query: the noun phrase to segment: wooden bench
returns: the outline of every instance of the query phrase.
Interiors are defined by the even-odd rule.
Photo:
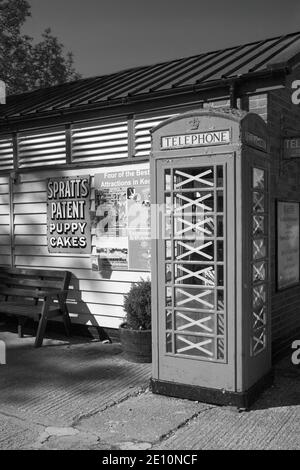
[[[54,317],[61,316],[68,336],[70,335],[70,329],[71,325],[66,303],[69,285],[71,277],[71,272],[64,271],[36,269],[8,268],[0,267],[0,312],[18,317],[18,333],[19,337],[23,337],[23,326],[28,318],[32,318],[39,321],[34,347],[39,347],[43,344],[43,339],[48,319]]]

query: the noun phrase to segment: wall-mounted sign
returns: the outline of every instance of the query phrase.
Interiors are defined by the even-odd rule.
[[[57,252],[90,253],[91,249],[90,210],[89,204],[90,198],[90,176],[79,176],[77,177],[65,177],[48,179],[47,184],[47,226],[48,248],[49,252]]]
[[[259,136],[248,131],[246,131],[244,135],[245,142],[249,145],[254,147],[260,150],[267,151],[267,144],[266,140]]]
[[[96,253],[93,253],[93,269],[105,270],[122,269],[129,269],[146,271],[150,270],[151,248],[150,217],[150,174],[148,165],[135,165],[122,171],[105,171],[95,175],[95,213],[93,219],[93,230],[95,236]]]
[[[285,159],[299,158],[300,156],[300,137],[288,137],[290,138],[285,138],[283,142],[283,155]]]
[[[283,289],[299,283],[299,202],[290,202],[278,201],[277,204],[277,285],[278,289]]]
[[[161,149],[172,149],[194,147],[216,145],[226,144],[230,143],[231,139],[230,134],[230,130],[219,130],[217,131],[209,131],[198,133],[185,134],[179,135],[169,136],[165,136],[161,138]]]

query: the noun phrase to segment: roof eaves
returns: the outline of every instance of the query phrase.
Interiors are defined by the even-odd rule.
[[[234,82],[238,85],[250,86],[252,80],[263,80],[269,77],[279,81],[283,79],[291,71],[285,62],[282,66],[274,68],[267,68],[262,71],[255,72],[251,72],[238,76],[222,78],[208,82],[204,82],[196,84],[174,88],[173,89],[157,91],[150,91],[146,93],[109,100],[104,100],[100,102],[74,106],[60,110],[56,109],[31,113],[20,114],[12,117],[4,116],[0,117],[0,122],[8,124],[14,124],[24,120],[50,118],[69,116],[75,113],[85,112],[104,109],[111,107],[124,106],[130,104],[145,102],[152,100],[156,100],[181,96],[189,94],[197,94],[219,88],[221,89],[228,88],[228,93],[230,85]]]

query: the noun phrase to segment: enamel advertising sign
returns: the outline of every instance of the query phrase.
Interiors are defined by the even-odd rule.
[[[79,176],[77,177],[72,177],[52,178],[47,181],[47,229],[48,249],[50,253],[58,252],[63,253],[91,253],[90,206],[90,176]]]

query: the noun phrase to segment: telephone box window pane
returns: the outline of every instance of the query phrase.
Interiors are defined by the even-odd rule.
[[[166,264],[165,267],[165,282],[166,284],[170,284],[172,281],[172,265],[170,264]]]
[[[223,261],[224,259],[224,245],[223,241],[217,241],[217,261]]]
[[[167,333],[166,336],[166,352],[168,353],[172,353],[172,346],[173,342],[172,339],[172,335],[171,333]]]
[[[266,243],[265,239],[254,239],[253,242],[253,258],[254,260],[264,258],[266,257]]]
[[[214,212],[214,200],[213,193],[209,192],[197,191],[193,193],[189,192],[177,193],[175,194],[174,203],[174,214],[177,215],[177,214],[181,215],[190,214],[199,216],[203,213],[210,212]]]
[[[210,240],[209,241],[193,240],[174,240],[175,254],[176,260],[189,261],[207,261],[205,262],[213,261],[214,255],[214,241]]]
[[[260,328],[266,324],[266,311],[267,309],[265,304],[261,305],[256,305],[254,309],[253,310],[253,329],[257,329]]]
[[[166,290],[165,294],[166,306],[171,306],[172,304],[172,289],[171,287],[167,287]]]
[[[217,310],[220,311],[224,311],[224,291],[222,290],[218,290],[217,293]]]
[[[266,278],[266,266],[265,262],[258,262],[253,264],[253,282],[255,282],[264,281]]]
[[[265,188],[265,171],[262,169],[257,168],[253,168],[253,189],[257,189],[264,190]]]
[[[253,236],[257,236],[262,235],[265,233],[265,218],[264,216],[254,215],[253,218]]]
[[[224,284],[224,267],[220,265],[221,266],[217,266],[217,272],[218,276],[217,285],[219,286],[223,286]]]
[[[165,215],[165,220],[164,229],[163,238],[167,239],[171,238],[172,232],[172,217],[169,215]]]
[[[178,307],[182,307],[192,309],[213,310],[215,306],[214,294],[214,290],[210,289],[199,289],[184,287],[175,287],[175,305]]]
[[[170,214],[172,210],[172,202],[171,195],[167,193],[166,195],[165,193],[165,212],[166,214]]]
[[[217,317],[217,334],[220,335],[224,336],[225,335],[225,331],[224,316],[223,314],[218,314]]]
[[[211,337],[203,336],[196,336],[188,335],[176,334],[175,339],[175,345],[176,353],[184,355],[200,357],[208,359],[214,359],[214,343],[215,339]]]
[[[214,167],[202,167],[200,168],[187,168],[189,169],[182,168],[174,170],[174,189],[179,190],[179,189],[198,188],[209,188],[214,186]]]
[[[217,212],[223,212],[224,209],[223,204],[223,193],[222,191],[218,191],[217,194]]]
[[[171,186],[171,171],[170,169],[166,169],[165,171],[165,175],[164,188],[165,190],[170,191],[172,189]]]
[[[223,187],[224,183],[223,178],[223,166],[217,166],[217,187]]]
[[[179,288],[179,287],[175,289],[175,305],[178,306],[191,309],[195,309],[210,310],[214,309],[214,294],[213,290],[209,290],[201,289],[201,290],[190,288],[185,287]]]
[[[256,192],[253,192],[253,212],[264,212],[265,210],[265,199],[264,194]]]
[[[217,236],[219,237],[223,237],[224,235],[224,227],[223,216],[217,216]]]
[[[172,310],[166,310],[166,330],[172,330]]]
[[[165,258],[167,259],[171,259],[172,253],[172,245],[171,240],[167,240],[166,242],[165,240]]]
[[[175,330],[184,332],[182,331],[197,333],[207,333],[212,334],[214,333],[215,323],[214,319],[213,314],[206,313],[194,311],[175,311]]]
[[[261,307],[266,301],[266,288],[265,284],[264,284],[254,287],[253,292],[253,308],[254,310]]]
[[[266,348],[266,331],[265,327],[254,332],[252,338],[252,355],[256,355],[262,351]]]
[[[192,238],[203,239],[214,236],[214,230],[215,226],[214,221],[214,217],[211,215],[206,216],[201,213],[200,214],[188,213],[189,214],[184,214],[184,218],[181,214],[174,217],[174,223],[175,227],[174,236],[177,238]]]
[[[214,266],[201,265],[197,264],[196,265],[190,264],[175,264],[174,268],[175,270],[175,284],[184,284],[193,285],[206,286],[215,287],[215,271]]]
[[[217,341],[217,359],[222,360],[224,360],[225,355],[225,351],[224,338],[218,338]]]

